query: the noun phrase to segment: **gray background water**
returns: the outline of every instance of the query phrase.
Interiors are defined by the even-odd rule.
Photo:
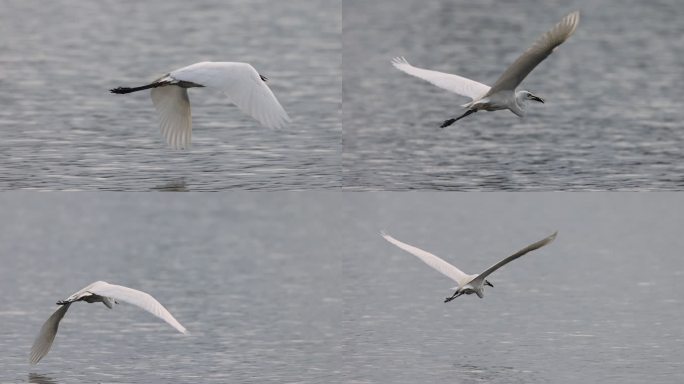
[[[684,381],[684,281],[684,269],[682,228],[684,224],[683,197],[675,194],[447,194],[439,193],[397,194],[352,194],[353,213],[344,228],[349,240],[343,265],[344,337],[345,381],[349,383],[617,383],[679,383]],[[407,253],[386,242],[377,234],[381,228],[399,239],[439,255],[468,273],[478,273],[503,258],[558,229],[557,241],[510,264],[489,276],[495,288],[487,288],[484,299],[465,295],[446,305],[443,301],[455,284]]]
[[[289,189],[331,188],[340,186],[341,14],[339,1],[314,0],[271,1],[267,0],[210,0],[204,1],[158,0],[141,2],[2,0],[0,4],[0,189],[156,190]],[[108,90],[117,86],[143,84],[171,70],[204,60],[250,62],[261,73],[268,77],[270,86],[293,120],[287,128],[278,131],[266,129],[231,105],[221,93],[208,90],[190,90],[194,129],[192,150],[182,152],[168,149],[160,133],[156,113],[147,92],[122,96],[109,94]]]
[[[340,238],[330,235],[338,225],[340,216],[327,214],[331,207],[337,206],[338,195],[317,195],[313,204],[308,204],[311,195],[234,193],[219,195],[177,195],[122,194],[0,195],[0,206],[4,219],[0,227],[0,290],[3,297],[0,310],[0,382],[95,383],[330,383],[339,367],[340,269],[343,249]],[[28,365],[28,354],[35,335],[56,306],[56,302],[97,279],[141,289],[153,295],[191,332],[184,336],[146,312],[124,303],[110,311],[102,304],[75,303],[66,315],[51,351],[35,368]]]
[[[680,42],[684,31],[684,2],[677,0],[637,1],[606,0],[536,1],[515,2],[451,0],[407,0],[385,1],[343,0],[343,56],[344,186],[350,189],[549,190],[672,190],[684,187],[684,110],[681,106],[684,90],[680,85],[684,68],[684,45]],[[468,100],[394,69],[389,62],[394,56],[404,56],[416,66],[459,74],[490,85],[516,57],[566,14],[578,8],[582,13],[577,32],[526,79],[523,85],[546,100],[546,104],[530,104],[527,117],[522,120],[507,111],[478,113],[443,131],[439,127],[442,121],[459,113],[459,105]]]
[[[677,383],[684,380],[683,276],[683,197],[675,194],[421,194],[233,193],[221,195],[124,195],[112,194],[54,195],[2,195],[0,201],[4,219],[0,228],[0,325],[0,382],[90,383],[94,382],[380,383]],[[102,305],[76,304],[67,314],[52,351],[33,369],[26,361],[34,336],[55,307],[54,303],[98,278],[152,292],[191,332],[185,336],[137,308],[123,304],[110,311]],[[484,299],[468,296],[443,304],[454,283],[379,237],[381,228],[400,239],[437,254],[472,274],[558,229],[557,241],[511,264],[493,274]]]

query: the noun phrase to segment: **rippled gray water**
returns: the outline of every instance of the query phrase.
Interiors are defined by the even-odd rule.
[[[496,1],[416,0],[379,1],[345,0],[343,4],[343,56],[344,186],[353,189],[540,190],[672,190],[684,187],[684,110],[681,106],[684,90],[680,85],[684,66],[684,45],[677,44],[684,32],[684,3],[678,0],[640,1],[585,1],[502,3]],[[389,62],[395,56],[405,56],[413,65],[454,73],[491,84],[517,56],[564,15],[578,8],[583,15],[576,33],[525,80],[524,85],[546,100],[546,104],[530,106],[527,117],[522,120],[509,112],[478,113],[445,130],[438,129],[441,122],[457,113],[465,99],[395,70]]]
[[[680,325],[684,306],[683,198],[673,194],[459,194],[419,193],[337,194],[304,192],[271,194],[235,193],[220,195],[122,195],[116,194],[2,195],[0,203],[4,218],[0,227],[0,292],[0,382],[47,383],[465,383],[677,383],[684,380],[684,328]],[[185,336],[137,308],[123,304],[110,311],[101,304],[76,303],[66,316],[51,352],[34,368],[27,363],[30,346],[43,321],[54,311],[55,302],[97,279],[144,289],[160,300],[191,333]],[[380,229],[445,258],[467,272],[476,273],[523,246],[558,230],[557,241],[493,273],[484,299],[468,296],[443,304],[454,283],[379,237]]]
[[[6,0],[0,4],[0,189],[167,190],[282,189],[315,189],[340,187],[341,19],[339,1],[318,0],[271,1],[265,0],[213,0],[198,2],[160,0],[140,2]],[[270,79],[268,83],[294,121],[285,129],[276,131],[265,128],[235,108],[220,93],[209,90],[190,90],[193,112],[193,148],[187,152],[168,150],[160,133],[155,110],[147,92],[123,96],[111,95],[108,90],[117,86],[142,84],[167,71],[204,60],[249,62]]]

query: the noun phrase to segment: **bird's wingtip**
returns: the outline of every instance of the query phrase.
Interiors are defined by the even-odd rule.
[[[399,57],[394,57],[391,61],[391,62],[394,66],[398,66],[406,64],[409,64],[407,60],[402,56],[397,56]]]
[[[383,238],[387,238],[389,236],[385,230],[380,230],[379,234],[380,232],[380,234]]]
[[[557,238],[558,230],[557,230],[553,233],[547,238],[549,242],[555,240],[556,236]]]
[[[571,34],[575,32],[574,31],[579,23],[580,19],[580,12],[581,11],[577,10],[570,13],[566,16],[564,18],[567,22],[573,26]]]

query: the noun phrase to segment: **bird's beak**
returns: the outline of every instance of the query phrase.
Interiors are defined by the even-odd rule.
[[[534,95],[530,94],[531,101],[532,100],[542,103],[545,103],[543,99]]]

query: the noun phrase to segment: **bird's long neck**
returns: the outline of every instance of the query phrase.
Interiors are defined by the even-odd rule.
[[[524,117],[526,113],[526,97],[524,91],[516,91],[514,101],[508,108],[515,114],[520,117]]]

